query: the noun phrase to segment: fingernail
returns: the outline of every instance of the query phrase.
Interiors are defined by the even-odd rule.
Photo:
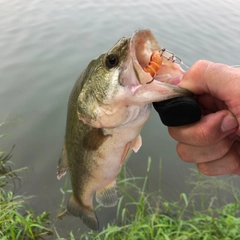
[[[238,127],[238,123],[236,119],[236,118],[231,115],[227,115],[223,120],[221,126],[221,128],[222,132],[226,132],[234,129]]]

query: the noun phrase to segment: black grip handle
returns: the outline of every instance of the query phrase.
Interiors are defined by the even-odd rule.
[[[201,117],[201,109],[199,105],[196,101],[191,98],[187,97],[179,97],[171,99],[170,99],[159,102],[154,102],[153,105],[155,109],[158,113],[163,124],[167,126],[180,126],[190,124],[199,121]]]

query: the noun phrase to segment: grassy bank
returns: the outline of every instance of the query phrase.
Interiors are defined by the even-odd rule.
[[[10,165],[12,165],[10,161],[11,156],[11,152],[7,154],[0,150],[0,240],[13,240],[42,239],[47,236],[53,233],[48,227],[50,223],[49,218],[49,213],[45,212],[39,215],[36,215],[33,210],[28,204],[28,201],[30,197],[26,197],[22,195],[16,195],[14,192],[15,189],[20,182],[18,175],[17,175],[19,171],[24,171],[25,168],[14,170],[11,169]],[[0,139],[5,136],[6,135],[0,135]]]
[[[142,178],[130,177],[129,176],[125,167],[121,173],[118,181],[120,199],[117,208],[116,219],[100,232],[90,232],[82,234],[80,229],[78,234],[70,233],[68,239],[75,240],[79,239],[94,240],[139,240],[144,239],[176,240],[240,240],[240,190],[233,183],[233,177],[226,178],[223,180],[213,177],[206,177],[193,170],[191,175],[188,180],[192,186],[192,191],[188,194],[182,193],[179,197],[178,201],[174,202],[165,200],[160,191],[153,193],[148,193],[147,188],[151,166],[151,158],[148,161],[146,176]],[[18,172],[25,169],[13,170],[8,166],[13,166],[9,161],[11,154],[6,154],[0,151],[0,239],[5,240],[14,239],[54,239],[63,240],[54,227],[54,223],[49,220],[49,213],[45,212],[37,216],[28,204],[29,197],[14,194],[14,190],[19,183]],[[63,196],[61,207],[65,207],[70,191],[66,185],[61,191]],[[226,201],[220,196],[229,196]],[[77,217],[75,221],[80,221]],[[218,194],[221,191],[223,195]]]
[[[232,183],[232,177],[222,180],[212,177],[213,178],[206,177],[193,170],[190,181],[193,186],[191,193],[187,195],[183,193],[180,196],[179,201],[175,202],[170,202],[163,199],[159,193],[151,193],[147,194],[146,188],[151,164],[150,158],[148,162],[147,175],[142,180],[141,187],[138,187],[140,179],[133,178],[121,181],[120,185],[124,188],[131,188],[130,192],[138,193],[135,199],[131,194],[125,194],[119,201],[117,213],[117,218],[115,222],[110,224],[102,231],[98,233],[90,232],[81,236],[75,236],[71,235],[71,240],[77,239],[96,240],[143,240],[147,239],[156,240],[213,240],[217,239],[224,240],[240,240],[240,205],[239,201],[240,193],[239,189],[234,187]],[[232,201],[222,204],[218,198],[219,190],[231,197]]]

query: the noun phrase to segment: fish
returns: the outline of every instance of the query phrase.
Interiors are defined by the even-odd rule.
[[[180,81],[184,72],[180,66],[173,61],[173,55],[166,56],[167,52],[161,47],[152,33],[149,29],[139,29],[129,37],[123,37],[106,52],[90,62],[77,80],[69,97],[65,137],[61,155],[58,165],[57,178],[61,179],[69,170],[72,188],[72,193],[67,204],[67,211],[72,215],[81,219],[86,226],[95,231],[99,230],[99,222],[96,214],[93,209],[93,200],[94,194],[98,203],[104,207],[111,207],[116,205],[118,200],[116,179],[128,154],[132,151],[137,152],[143,143],[140,133],[143,126],[149,117],[152,103],[182,96],[190,96],[192,92],[171,84],[171,81],[176,82]],[[157,51],[165,54],[161,61],[154,60],[150,57]],[[153,75],[151,71],[145,71],[147,66],[152,66],[151,61],[159,64]]]

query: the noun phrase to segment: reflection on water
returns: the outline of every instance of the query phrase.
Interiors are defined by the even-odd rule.
[[[76,79],[89,61],[108,49],[122,36],[127,36],[137,29],[144,27],[150,28],[162,46],[172,51],[183,60],[186,65],[190,66],[199,59],[206,59],[231,65],[240,64],[240,14],[239,10],[240,2],[231,0],[223,1],[189,1],[183,0],[135,2],[109,1],[87,1],[83,2],[55,0],[50,2],[37,0],[31,1],[9,0],[2,0],[0,4],[0,108],[0,119],[16,119],[2,130],[10,134],[0,146],[7,151],[12,145],[16,144],[12,161],[18,166],[28,166],[29,170],[24,176],[19,192],[38,196],[32,200],[33,207],[40,211],[46,210],[51,211],[55,214],[60,203],[61,194],[59,190],[65,181],[56,181],[56,168],[63,141],[68,97]],[[166,127],[162,125],[155,111],[142,131],[143,145],[139,152],[132,155],[127,164],[133,174],[141,177],[145,172],[148,156],[152,157],[153,165],[149,189],[154,190],[158,188],[159,174],[158,170],[159,160],[163,161],[162,185],[164,194],[171,198],[178,196],[179,192],[185,190],[184,181],[184,176],[188,173],[187,169],[193,166],[181,162],[175,152],[175,142],[168,136]],[[102,210],[98,215],[101,223],[105,223],[114,219],[116,208]],[[74,218],[68,218],[57,224],[64,230],[69,231],[72,226],[82,227],[81,222]]]

